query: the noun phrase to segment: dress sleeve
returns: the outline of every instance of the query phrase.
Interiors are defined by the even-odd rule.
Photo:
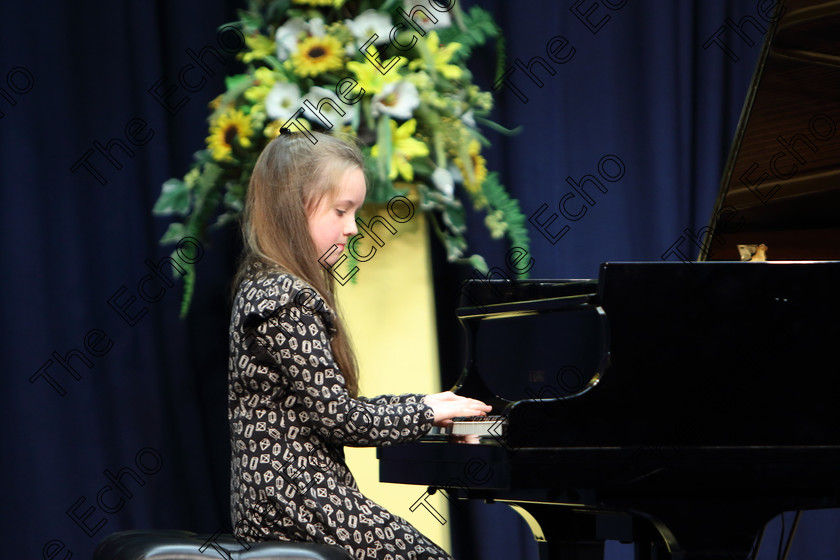
[[[423,394],[407,393],[409,394],[393,395],[388,394],[371,397],[358,396],[359,401],[376,405],[381,405],[407,403],[419,403],[427,395]]]
[[[244,321],[243,341],[248,353],[255,358],[254,380],[261,391],[261,400],[276,407],[282,401],[282,407],[325,440],[338,445],[355,446],[381,446],[417,440],[431,429],[434,411],[421,401],[422,395],[415,394],[354,399],[349,396],[343,376],[332,355],[329,339],[330,311],[322,309],[318,312],[302,311],[298,306],[253,306]],[[287,300],[294,301],[294,294]]]

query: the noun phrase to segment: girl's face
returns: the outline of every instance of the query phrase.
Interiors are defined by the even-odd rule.
[[[313,210],[308,214],[308,222],[310,234],[321,262],[331,266],[337,261],[345,247],[348,239],[358,232],[355,220],[357,211],[362,205],[366,192],[366,187],[364,175],[361,169],[355,167],[346,171],[339,183],[334,197],[325,196]]]

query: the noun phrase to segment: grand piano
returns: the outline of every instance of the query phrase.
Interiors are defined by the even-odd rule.
[[[447,434],[432,435],[416,443],[379,449],[381,481],[424,485],[447,496],[507,503],[523,516],[533,531],[542,560],[602,558],[605,539],[633,542],[638,559],[749,559],[766,522],[783,511],[840,507],[840,389],[833,349],[840,339],[840,140],[840,5],[836,2],[785,0],[764,44],[733,143],[710,225],[693,236],[694,254],[687,259],[690,243],[669,249],[658,262],[603,262],[597,280],[475,281],[465,286],[458,314],[467,334],[467,363],[454,391],[493,404],[492,420],[462,419],[453,428],[454,433],[475,433],[473,444],[457,443]]]

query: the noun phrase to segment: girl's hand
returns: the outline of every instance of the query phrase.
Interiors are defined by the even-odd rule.
[[[452,418],[457,417],[484,416],[493,409],[492,407],[478,400],[456,395],[450,391],[440,393],[427,395],[421,401],[430,406],[434,412],[434,418],[433,423],[435,426],[446,427],[452,425]]]

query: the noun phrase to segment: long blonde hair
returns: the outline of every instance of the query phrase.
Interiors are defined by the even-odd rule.
[[[301,133],[283,134],[269,143],[258,158],[249,183],[241,222],[244,245],[244,252],[234,284],[234,291],[238,288],[249,266],[258,260],[274,268],[290,273],[311,285],[335,312],[336,332],[331,341],[332,354],[345,379],[348,391],[354,397],[358,395],[358,370],[356,360],[335,300],[334,292],[335,280],[318,261],[320,257],[310,235],[307,215],[313,211],[324,197],[335,196],[341,179],[347,171],[356,168],[364,170],[363,156],[357,146],[327,134],[312,132],[317,143],[313,144],[306,135]]]

